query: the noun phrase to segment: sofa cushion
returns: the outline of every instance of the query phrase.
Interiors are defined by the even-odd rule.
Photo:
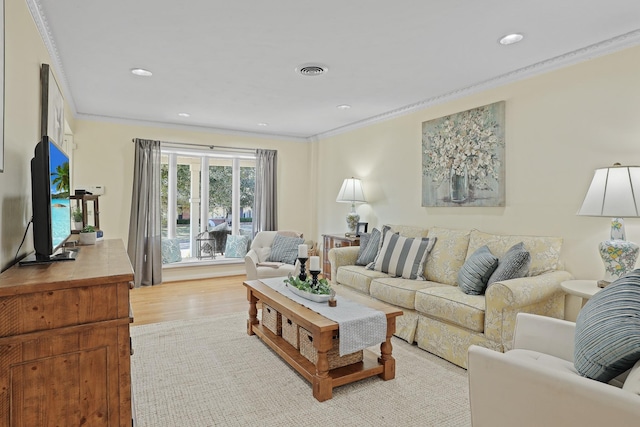
[[[389,276],[384,273],[367,269],[363,266],[347,265],[338,268],[336,275],[336,282],[345,286],[356,290],[365,294],[370,294],[370,285],[372,280],[378,278],[385,278]]]
[[[393,278],[388,277],[384,278],[378,278],[373,280],[370,285],[370,295],[377,299],[393,305],[408,309],[415,309],[415,299],[416,291],[427,288],[444,286],[449,288],[450,286],[433,282],[421,281],[399,278]]]
[[[631,368],[640,358],[640,269],[637,269],[617,280],[593,296],[585,305],[579,313],[576,322],[574,356],[576,369],[584,376],[603,382],[607,382],[616,376]]]
[[[574,375],[579,375],[573,363],[569,361],[543,353],[532,350],[520,349],[514,349],[503,353],[508,357],[514,358],[522,360],[527,360],[555,371],[568,373]]]
[[[441,286],[437,287],[424,288],[416,291],[415,298],[415,310],[432,318],[433,318],[457,325],[470,330],[478,332],[484,332],[485,308],[485,297],[480,295],[468,295],[462,292],[459,288],[451,286]]]
[[[437,282],[454,286],[457,285],[457,273],[465,262],[469,240],[470,231],[432,227],[428,233],[428,237],[438,239],[426,261],[425,276],[427,280]]]
[[[509,249],[504,256],[499,259],[497,268],[496,269],[488,280],[488,286],[495,282],[513,279],[523,277],[527,275],[531,261],[531,255],[524,247],[524,243],[520,242]]]
[[[381,231],[376,228],[374,228],[371,233],[363,233],[360,238],[360,247],[357,260],[356,261],[356,265],[360,265],[365,266],[370,263],[374,261],[378,251],[380,244],[381,235]]]
[[[384,239],[382,247],[374,263],[374,270],[390,274],[391,276],[424,281],[424,263],[435,242],[435,238],[409,238],[401,236],[397,234],[387,233]]]
[[[276,234],[271,245],[271,251],[267,260],[267,261],[278,262],[283,262],[289,264],[295,264],[298,254],[298,245],[305,243],[303,238],[285,236],[280,234]]]
[[[469,256],[479,248],[486,245],[494,255],[500,258],[513,246],[519,242],[523,242],[525,249],[531,253],[531,264],[529,268],[528,276],[535,276],[548,271],[552,271],[557,269],[559,261],[560,252],[562,244],[562,239],[558,237],[534,236],[510,235],[499,235],[486,233],[476,230],[471,230],[467,256]]]
[[[474,295],[480,295],[484,293],[489,279],[498,266],[498,258],[492,254],[488,247],[485,245],[475,251],[464,263],[458,274],[458,284],[460,288],[465,294]]]

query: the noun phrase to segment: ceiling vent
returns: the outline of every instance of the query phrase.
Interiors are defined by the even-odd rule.
[[[317,76],[328,73],[328,67],[322,65],[314,64],[305,64],[300,66],[296,69],[298,73],[304,76]]]

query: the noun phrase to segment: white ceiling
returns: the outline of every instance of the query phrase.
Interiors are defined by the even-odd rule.
[[[63,91],[77,117],[207,128],[222,132],[255,134],[307,140],[337,133],[448,100],[640,43],[640,1],[636,0],[347,0],[241,0],[237,1],[207,0],[26,0],[53,59]],[[296,73],[297,66],[313,62],[329,67],[325,76],[306,77]],[[526,39],[517,45],[503,46],[497,42],[500,36],[514,32],[524,33]],[[151,78],[132,76],[130,69],[139,67],[154,72]],[[341,103],[353,106],[346,111],[335,108]],[[179,112],[191,113],[189,118],[178,117]]]

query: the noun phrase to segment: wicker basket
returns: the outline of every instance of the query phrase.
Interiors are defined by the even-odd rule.
[[[262,324],[268,329],[272,332],[277,335],[281,335],[281,325],[282,321],[281,318],[281,314],[271,307],[263,303],[262,314]]]
[[[290,319],[283,315],[282,316],[282,336],[285,341],[292,345],[295,349],[299,349],[299,338],[298,325]]]
[[[329,370],[356,363],[361,362],[363,358],[363,350],[340,357],[339,354],[339,336],[335,335],[333,338],[332,348],[327,352],[327,356],[329,365]],[[313,337],[311,333],[302,327],[299,327],[299,341],[300,353],[311,362],[315,365],[317,362],[317,351],[313,345]]]

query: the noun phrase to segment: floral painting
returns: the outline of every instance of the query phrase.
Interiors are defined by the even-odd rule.
[[[505,102],[502,101],[422,123],[422,156],[423,160],[422,179],[422,206],[428,207],[439,206],[504,206],[505,202],[504,126]]]

